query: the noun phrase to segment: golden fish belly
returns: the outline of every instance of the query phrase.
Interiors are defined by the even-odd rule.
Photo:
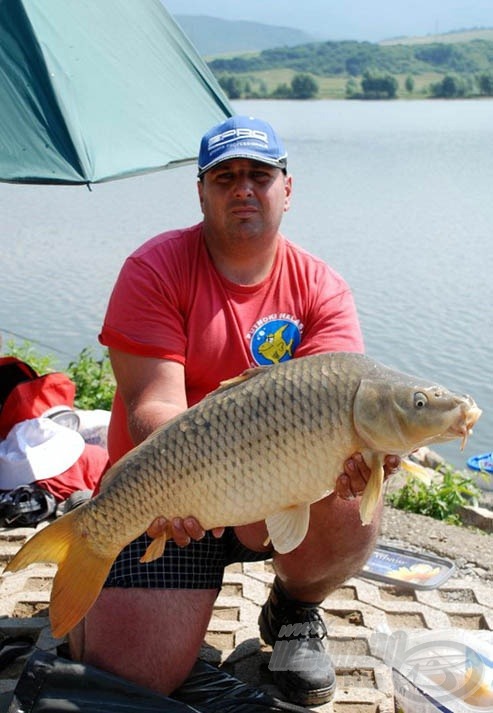
[[[304,369],[300,369],[298,379],[285,382],[282,369],[268,390],[254,380],[242,390],[240,399],[236,389],[205,401],[195,409],[191,409],[169,426],[150,437],[143,446],[134,450],[116,466],[117,473],[108,488],[95,502],[98,517],[109,534],[125,528],[125,540],[129,541],[145,530],[156,516],[176,517],[195,516],[205,528],[245,524],[264,519],[272,513],[299,503],[316,501],[334,487],[342,462],[362,445],[353,428],[350,414],[352,401],[348,391],[345,399],[313,399],[307,405]],[[278,407],[270,409],[273,398]],[[320,383],[312,392],[319,392]]]

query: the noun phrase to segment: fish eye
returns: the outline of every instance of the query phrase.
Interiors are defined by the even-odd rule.
[[[420,409],[424,408],[427,405],[428,401],[427,397],[424,393],[420,392],[416,392],[414,395],[414,404],[415,408]]]

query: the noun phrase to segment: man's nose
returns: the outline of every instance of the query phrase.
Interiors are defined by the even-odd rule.
[[[234,189],[235,195],[250,195],[253,191],[253,182],[251,178],[246,174],[241,174],[237,176],[234,185]]]

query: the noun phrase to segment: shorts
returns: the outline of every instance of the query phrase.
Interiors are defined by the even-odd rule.
[[[263,561],[272,557],[272,552],[255,552],[242,545],[236,536],[233,527],[228,527],[221,538],[216,538],[208,531],[204,538],[198,541],[193,541],[185,547],[179,547],[171,540],[167,542],[163,555],[150,563],[141,563],[140,560],[152,539],[145,533],[124,548],[113,564],[104,587],[178,589],[221,589],[225,566],[235,562]]]

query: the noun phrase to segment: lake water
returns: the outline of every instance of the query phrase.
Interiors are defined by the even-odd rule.
[[[235,101],[237,112],[255,114],[271,121],[286,141],[294,184],[293,204],[282,225],[285,234],[335,267],[352,285],[360,313],[368,354],[397,368],[436,380],[451,388],[471,393],[485,412],[463,454],[457,443],[435,448],[461,468],[469,455],[493,450],[493,397],[491,361],[493,334],[493,100],[368,102],[334,101],[307,102]],[[55,352],[63,366],[88,345],[98,351],[97,336],[111,288],[124,257],[145,239],[165,229],[190,224],[200,219],[193,165],[172,170],[95,186],[92,192],[83,187],[23,186],[0,184],[0,247],[2,294],[0,304],[0,333],[4,338],[30,339],[42,352]]]

